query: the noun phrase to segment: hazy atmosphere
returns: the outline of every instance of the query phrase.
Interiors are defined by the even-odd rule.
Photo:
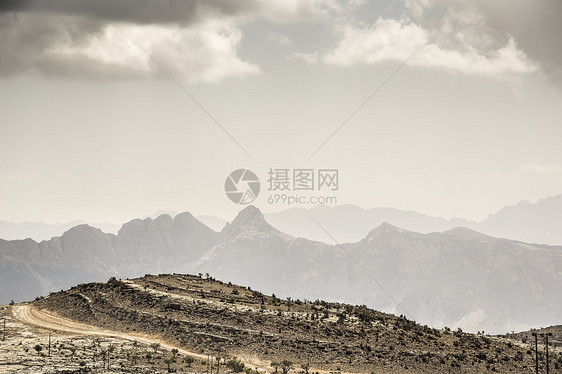
[[[224,194],[225,179],[234,169],[247,168],[258,174],[262,190],[254,204],[266,213],[287,209],[288,205],[268,203],[267,179],[269,169],[338,169],[339,187],[333,194],[339,204],[407,209],[434,216],[481,220],[503,207],[526,199],[531,202],[562,193],[562,50],[560,46],[562,2],[555,0],[444,1],[439,0],[371,1],[184,1],[176,0],[144,2],[122,1],[31,0],[2,2],[0,6],[0,220],[62,222],[77,220],[119,223],[162,210],[187,211],[230,219],[241,209]]]
[[[153,373],[339,374],[531,372],[562,373],[562,35],[562,0],[0,0],[0,285],[0,372],[35,374],[100,372]]]

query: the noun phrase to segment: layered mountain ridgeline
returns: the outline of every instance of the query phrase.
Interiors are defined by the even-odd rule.
[[[100,230],[86,225],[80,225],[72,228],[59,237],[38,243],[30,239],[11,241],[0,240],[0,283],[10,285],[0,289],[0,303],[7,303],[10,299],[19,300],[31,299],[57,289],[66,288],[78,283],[105,279],[110,276],[135,276],[168,270],[179,263],[192,261],[201,257],[205,252],[219,241],[220,235],[201,223],[188,213],[182,213],[173,218],[167,215],[163,215],[155,219],[134,220],[123,225],[117,235],[104,233]]]
[[[523,200],[514,206],[507,206],[481,221],[469,221],[464,219],[454,218],[449,220],[439,217],[434,217],[411,211],[382,207],[367,209],[352,205],[343,205],[331,207],[323,205],[307,210],[303,208],[294,208],[275,213],[266,214],[266,219],[279,229],[292,235],[327,242],[331,240],[330,235],[342,242],[358,242],[374,227],[386,222],[408,230],[422,233],[441,232],[460,226],[467,227],[491,236],[505,238],[527,242],[556,245],[562,245],[562,194],[540,200],[534,204]],[[315,220],[319,221],[330,234],[326,234],[324,230],[318,226]]]
[[[312,370],[318,369],[351,372],[480,373],[489,371],[506,372],[528,372],[534,367],[534,355],[529,347],[494,337],[433,329],[413,322],[405,318],[378,312],[366,307],[319,301],[312,302],[288,298],[284,300],[251,289],[200,277],[174,274],[155,276],[123,281],[112,279],[106,283],[83,284],[66,291],[57,292],[34,302],[35,307],[52,311],[66,318],[112,330],[161,337],[167,341],[195,352],[223,357],[255,357],[264,362],[292,361],[295,368],[308,364]],[[550,362],[558,364],[562,359],[558,353],[552,353]],[[561,371],[553,366],[553,373]]]
[[[562,306],[562,248],[528,244],[490,237],[467,229],[459,228],[441,233],[420,234],[400,229],[388,224],[384,224],[369,232],[363,241],[332,246],[299,238],[296,239],[276,231],[265,232],[250,225],[244,225],[239,234],[215,249],[213,255],[206,258],[202,268],[218,277],[286,296],[313,299],[339,300],[355,304],[364,304],[389,313],[410,315],[414,319],[430,326],[460,327],[469,331],[483,330],[498,333],[560,323],[562,316],[559,311]]]
[[[460,327],[465,330],[502,333],[562,323],[562,248],[530,244],[489,237],[467,229],[458,228],[441,233],[419,234],[384,224],[373,230],[360,242],[331,245],[290,236],[279,231],[267,223],[259,210],[251,206],[245,209],[218,234],[185,212],[173,218],[164,215],[154,219],[136,220],[124,225],[116,236],[85,226],[79,226],[48,242],[37,243],[30,241],[0,242],[0,281],[11,286],[1,289],[0,302],[29,299],[82,282],[106,280],[112,275],[118,278],[135,277],[147,273],[209,273],[218,278],[249,286],[284,297],[333,300],[365,305],[394,314],[404,314],[417,321],[435,327]]]
[[[73,227],[87,223],[82,221],[76,221],[50,224],[42,222],[9,222],[0,220],[0,238],[7,240],[16,240],[20,239],[31,238],[37,241],[48,240],[65,232]],[[119,230],[120,225],[108,223],[92,223],[89,225],[99,228],[105,232],[115,233]]]
[[[469,228],[492,236],[533,243],[556,245],[562,245],[562,194],[539,200],[535,204],[523,200],[514,206],[507,206],[481,221],[470,221],[459,218],[445,219],[441,217],[434,217],[412,211],[382,207],[367,209],[348,204],[331,207],[324,205],[320,205],[308,210],[303,208],[292,208],[277,212],[265,214],[267,221],[282,231],[296,237],[301,237],[324,242],[332,242],[330,235],[340,242],[357,242],[364,238],[371,229],[387,222],[407,230],[421,233],[442,232],[459,226]],[[0,238],[11,240],[15,239],[32,238],[36,240],[42,240],[61,235],[67,230],[83,222],[58,224],[32,223],[28,222],[18,223],[0,221]],[[208,215],[196,216],[202,222],[216,231],[220,231],[226,223],[224,219]],[[116,233],[119,228],[116,224],[90,224],[107,232]],[[179,213],[171,211],[162,211],[145,218],[155,219],[164,214],[173,217]],[[323,227],[331,234],[328,235],[314,220],[321,222]]]

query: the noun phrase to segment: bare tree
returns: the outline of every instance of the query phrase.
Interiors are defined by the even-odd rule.
[[[155,355],[160,347],[160,344],[158,343],[154,343],[150,344],[150,346],[154,351]]]
[[[283,374],[287,374],[289,371],[293,369],[292,365],[294,364],[292,362],[287,360],[283,360],[280,364],[280,366],[283,372]]]
[[[168,359],[170,358],[166,359],[163,361],[167,364],[167,368],[169,374],[171,371],[171,367],[172,359]]]

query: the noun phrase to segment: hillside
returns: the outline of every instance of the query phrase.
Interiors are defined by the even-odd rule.
[[[124,225],[116,235],[104,233],[97,229],[84,225],[73,228],[60,237],[38,243],[31,240],[17,241],[0,241],[0,282],[11,286],[0,289],[0,303],[26,300],[80,283],[105,280],[112,276],[119,278],[137,277],[147,273],[207,273],[284,297],[331,300],[364,305],[389,313],[406,315],[410,318],[433,327],[502,333],[560,324],[562,303],[562,248],[529,244],[487,236],[468,229],[458,228],[440,233],[422,234],[405,230],[385,223],[373,229],[359,242],[330,245],[288,235],[269,224],[257,208],[249,206],[219,232],[213,231],[188,213],[132,221]]]
[[[559,349],[562,349],[562,324],[557,326],[553,326],[526,331],[509,333],[502,336],[508,339],[515,340],[519,341],[523,343],[534,344],[534,338],[533,334],[538,334],[538,339],[537,344],[545,346],[545,336],[548,335],[549,342],[549,346]]]
[[[525,345],[521,346],[505,339],[487,336],[439,330],[420,325],[405,318],[375,311],[366,307],[324,302],[287,299],[283,300],[251,289],[197,276],[170,274],[121,281],[113,279],[106,283],[81,284],[66,291],[54,293],[33,303],[36,308],[52,311],[63,317],[106,329],[160,337],[166,342],[195,352],[223,357],[254,357],[262,362],[292,361],[297,369],[300,364],[310,363],[312,370],[376,373],[390,372],[437,373],[454,371],[459,373],[504,372],[526,372],[534,367],[532,352]],[[552,352],[552,367],[562,362],[562,356]],[[557,368],[551,372],[562,372]]]

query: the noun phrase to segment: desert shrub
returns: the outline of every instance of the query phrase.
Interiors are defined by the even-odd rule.
[[[226,366],[234,372],[236,373],[243,372],[245,367],[244,363],[237,359],[230,359],[226,364]]]

